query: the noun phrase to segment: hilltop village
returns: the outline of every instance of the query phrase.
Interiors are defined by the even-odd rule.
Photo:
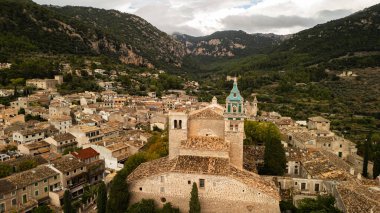
[[[88,194],[89,188],[103,181],[108,185],[118,171],[124,167],[124,162],[131,156],[142,151],[157,132],[168,137],[168,156],[141,164],[127,178],[132,204],[144,199],[153,199],[159,207],[168,202],[182,211],[188,212],[191,187],[194,182],[198,185],[202,212],[279,212],[279,204],[281,200],[293,200],[294,204],[299,200],[325,194],[332,194],[336,200],[336,207],[345,212],[380,212],[380,193],[379,180],[368,179],[361,176],[363,160],[358,154],[354,143],[330,131],[330,121],[322,117],[312,117],[305,121],[295,121],[289,117],[284,117],[275,112],[266,112],[258,110],[260,104],[255,95],[249,98],[253,101],[245,101],[239,91],[236,77],[228,80],[234,81],[230,94],[226,98],[226,105],[220,105],[214,96],[211,103],[198,101],[197,97],[188,95],[182,90],[171,91],[159,98],[153,92],[146,96],[134,96],[119,94],[108,87],[103,92],[87,92],[62,95],[57,92],[56,86],[63,83],[63,77],[58,75],[53,79],[34,79],[25,81],[27,85],[39,88],[32,94],[19,98],[8,106],[0,105],[1,136],[1,147],[0,212],[28,212],[40,205],[47,204],[59,212],[62,207],[65,190],[69,192],[75,201]],[[284,176],[261,176],[257,174],[257,166],[264,162],[264,145],[244,145],[245,134],[244,121],[272,122],[277,126],[281,133],[281,142],[285,150],[286,158],[286,171]],[[93,208],[96,195],[91,193],[90,199],[77,205],[85,213]],[[369,162],[369,177],[371,177],[373,164]]]

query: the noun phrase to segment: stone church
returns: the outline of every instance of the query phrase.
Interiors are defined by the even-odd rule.
[[[227,98],[225,108],[218,104],[215,96],[209,106],[189,113],[181,112],[169,112],[169,156],[141,164],[137,169],[128,176],[127,180],[129,184],[131,195],[131,203],[138,202],[142,199],[154,199],[160,207],[167,202],[171,202],[173,206],[179,207],[182,212],[188,212],[189,206],[190,194],[194,181],[198,187],[202,212],[264,212],[271,213],[280,212],[279,207],[280,196],[277,188],[272,181],[268,181],[257,174],[249,172],[243,169],[243,154],[244,120],[253,115],[245,106],[244,100],[239,91],[235,79],[232,90]]]

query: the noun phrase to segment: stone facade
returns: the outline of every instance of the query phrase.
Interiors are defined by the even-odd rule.
[[[132,196],[131,204],[137,202],[144,198],[154,199],[161,208],[166,202],[170,202],[174,205],[180,208],[181,212],[188,212],[189,208],[190,193],[194,181],[199,186],[199,180],[204,179],[204,187],[199,187],[198,191],[201,204],[202,212],[231,212],[233,209],[233,212],[265,212],[270,213],[275,212],[279,212],[279,208],[278,201],[256,189],[248,186],[232,178],[223,176],[194,174],[172,173],[166,173],[159,175],[153,176],[146,179],[130,185],[130,189]]]

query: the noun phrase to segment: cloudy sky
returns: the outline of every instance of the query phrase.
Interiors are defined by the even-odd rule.
[[[133,13],[145,19],[158,28],[170,34],[176,32],[184,33],[196,36],[211,34],[216,31],[225,30],[243,30],[250,33],[266,33],[287,34],[294,33],[299,31],[327,21],[343,17],[360,10],[378,3],[380,3],[380,0],[33,0],[40,4],[87,6],[109,9],[116,9],[123,12]]]

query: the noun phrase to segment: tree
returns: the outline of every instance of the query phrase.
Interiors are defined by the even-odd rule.
[[[370,133],[367,137],[366,141],[365,139],[364,148],[364,152],[363,163],[362,176],[367,177],[368,177],[368,164],[370,152],[370,148],[371,140],[372,133]]]
[[[0,178],[6,177],[12,174],[12,167],[9,165],[2,163],[0,163]]]
[[[73,213],[75,212],[72,205],[72,199],[71,194],[69,190],[66,190],[64,194],[63,202],[64,204],[63,209],[64,213]]]
[[[98,189],[97,203],[97,207],[98,213],[106,213],[107,199],[107,190],[106,186],[104,182],[101,182]]]
[[[127,213],[154,213],[156,212],[155,207],[154,200],[150,199],[143,199],[139,202],[134,204],[129,208],[128,207]]]
[[[53,213],[53,210],[51,209],[46,205],[42,205],[40,206],[39,206],[31,211],[33,212],[31,213]]]
[[[323,212],[334,213],[340,213],[341,211],[334,206],[335,202],[335,198],[331,195],[325,196],[318,195],[316,199],[309,198],[305,198],[299,201],[298,207],[298,211],[296,212],[303,213],[318,212],[325,213]]]
[[[374,137],[372,138],[375,143],[374,145],[373,162],[374,160],[373,171],[373,178],[377,178],[380,174],[380,137]]]
[[[201,211],[200,200],[199,202],[198,191],[197,185],[194,181],[192,188],[191,194],[191,198],[189,204],[190,210],[189,208],[189,213],[200,213]]]
[[[180,212],[178,208],[174,208],[170,202],[166,203],[165,203],[163,207],[163,208],[158,211],[160,213],[178,213]]]
[[[23,161],[19,164],[19,171],[22,172],[20,171],[24,171],[37,167],[38,165],[39,164],[35,161],[37,160],[31,159],[30,160],[28,159]]]
[[[25,116],[25,109],[24,108],[20,108],[18,112],[18,114],[24,114]]]
[[[107,204],[107,212],[110,213],[123,213],[127,210],[128,206],[129,198],[129,194],[128,187],[126,179],[127,178],[127,174],[124,169],[120,171],[119,171],[112,181],[110,189],[110,195]]]
[[[282,146],[280,137],[280,133],[278,129],[274,124],[270,123],[267,129],[265,139],[264,163],[264,167],[262,173],[269,175],[283,175],[285,171],[286,165],[286,159],[284,147]]]

